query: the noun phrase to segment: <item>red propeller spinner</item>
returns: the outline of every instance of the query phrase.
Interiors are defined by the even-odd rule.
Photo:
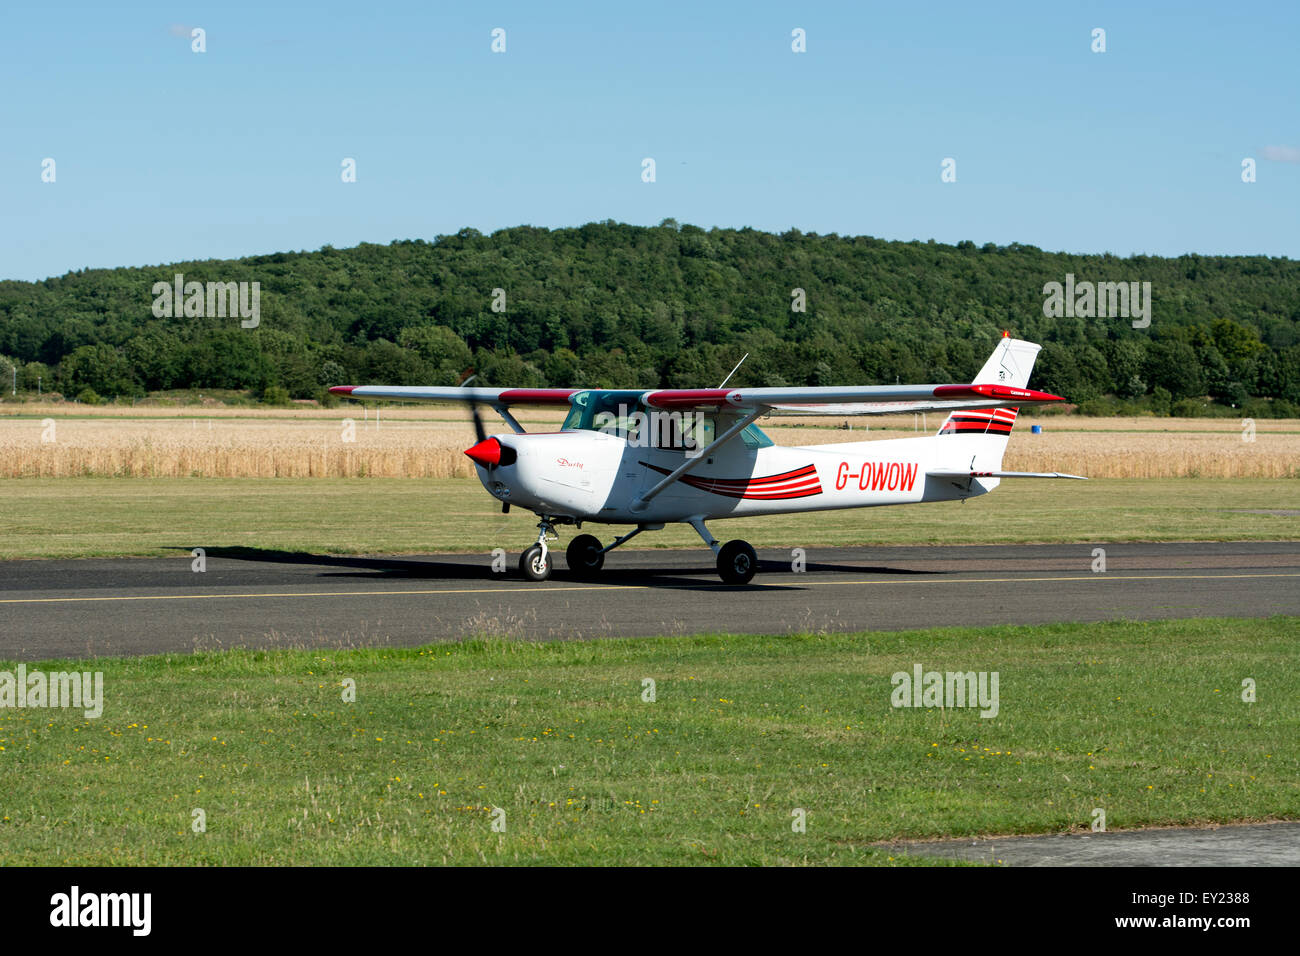
[[[502,444],[494,437],[489,437],[478,442],[463,453],[469,457],[478,464],[486,468],[513,465],[517,460],[517,452],[512,446]]]
[[[502,447],[496,438],[487,438],[478,442],[464,452],[471,460],[484,467],[493,467],[501,464],[501,457]]]

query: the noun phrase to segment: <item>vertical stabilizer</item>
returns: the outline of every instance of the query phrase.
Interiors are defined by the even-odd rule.
[[[1017,408],[990,408],[986,409],[964,409],[951,413],[937,434],[941,438],[951,437],[958,440],[951,449],[952,465],[960,467],[975,467],[970,463],[979,462],[978,467],[988,470],[1000,469],[1004,451],[1017,416]],[[1026,389],[1040,346],[1004,335],[987,362],[970,384],[997,384]]]

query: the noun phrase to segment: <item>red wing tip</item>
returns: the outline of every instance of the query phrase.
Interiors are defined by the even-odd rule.
[[[350,395],[357,386],[334,386],[329,388],[329,391],[334,394],[345,395]]]
[[[942,385],[934,389],[934,396],[947,398],[978,397],[994,398],[1006,400],[1018,400],[1042,402],[1053,401],[1066,401],[1065,397],[1030,389],[992,384],[973,384],[965,386],[951,385]]]

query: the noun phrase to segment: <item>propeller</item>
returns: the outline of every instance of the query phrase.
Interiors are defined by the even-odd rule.
[[[472,400],[469,404],[476,437],[476,442],[480,443],[486,440],[487,435],[479,409],[479,402]],[[477,373],[472,373],[460,382],[460,387],[464,388],[477,378]]]
[[[514,449],[500,444],[495,438],[488,438],[479,408],[480,402],[472,400],[469,403],[476,439],[475,444],[464,453],[478,464],[490,469],[496,466],[513,464],[517,457]],[[472,373],[460,383],[460,387],[466,387],[478,376]]]

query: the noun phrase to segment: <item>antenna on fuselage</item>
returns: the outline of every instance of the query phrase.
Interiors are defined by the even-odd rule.
[[[717,387],[722,389],[748,357],[749,353],[745,353],[745,354],[719,386]]]

